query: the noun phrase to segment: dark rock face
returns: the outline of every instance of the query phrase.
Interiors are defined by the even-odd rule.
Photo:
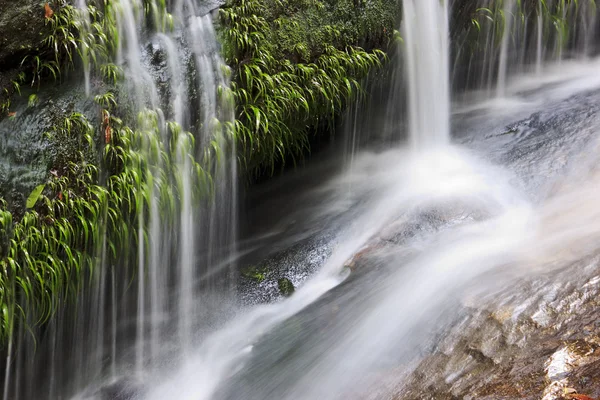
[[[0,0],[0,69],[5,71],[19,66],[22,58],[26,53],[36,48],[41,42],[43,37],[40,33],[43,29],[45,24],[44,11],[44,1],[36,0]]]
[[[42,33],[45,25],[44,2],[37,0],[0,0],[0,105],[11,97],[15,90],[11,82],[17,79],[21,62],[26,55],[32,53],[41,43],[44,37]],[[0,115],[0,120],[6,116]]]
[[[45,4],[49,3],[51,7],[55,7],[54,1],[28,0],[0,0],[0,104],[10,99],[11,103],[10,112],[12,119],[0,114],[0,197],[8,201],[10,208],[20,214],[26,198],[31,190],[45,179],[53,156],[48,141],[43,134],[62,117],[75,110],[74,106],[83,99],[77,97],[81,88],[70,87],[59,90],[50,89],[38,94],[40,99],[39,103],[32,107],[27,107],[27,85],[22,85],[22,96],[18,96],[11,82],[16,79],[20,71],[22,59],[27,55],[36,53],[44,38],[44,31],[46,27]]]

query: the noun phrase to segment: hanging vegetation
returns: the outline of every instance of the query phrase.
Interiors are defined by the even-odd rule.
[[[168,217],[177,205],[181,185],[175,184],[182,173],[181,168],[188,168],[195,201],[209,196],[213,186],[209,172],[215,170],[220,144],[217,137],[197,161],[193,156],[195,148],[193,135],[174,122],[163,122],[157,110],[144,110],[135,118],[129,117],[131,128],[116,116],[120,114],[115,93],[108,91],[94,96],[100,118],[95,125],[84,115],[76,112],[56,121],[46,135],[56,152],[47,180],[32,191],[26,202],[27,212],[15,218],[6,202],[0,198],[0,344],[6,344],[19,327],[33,331],[34,327],[42,325],[92,280],[94,268],[100,265],[125,267],[138,256],[131,249],[148,240],[144,227],[137,229],[138,221],[146,219],[152,202]],[[112,8],[116,2],[106,2],[101,12],[90,4],[85,12],[66,4],[61,7],[47,7],[46,17],[51,28],[43,42],[47,53],[24,57],[23,80],[35,88],[46,78],[59,79],[61,72],[74,67],[76,53],[86,68],[109,87],[122,79],[122,70],[110,62],[115,52],[116,23]],[[163,28],[170,24],[170,16],[156,17],[164,8],[147,6],[146,15]],[[180,164],[170,161],[188,157],[190,162]],[[37,97],[33,94],[29,101],[35,102]]]
[[[453,27],[454,62],[456,66],[483,65],[481,72],[478,76],[464,76],[456,81],[471,87],[479,87],[483,84],[493,82],[498,68],[500,54],[503,46],[510,52],[512,61],[511,72],[526,72],[513,69],[535,65],[540,66],[545,61],[557,61],[569,56],[569,53],[591,56],[598,50],[592,48],[593,39],[597,34],[597,5],[595,0],[481,0],[475,1],[455,0]]]
[[[19,222],[14,221],[4,202],[0,200],[0,308],[2,312],[2,324],[0,328],[0,341],[6,341],[18,323],[34,326],[44,323],[68,300],[73,299],[99,262],[109,265],[125,264],[133,255],[129,250],[137,247],[138,239],[137,220],[147,214],[152,200],[158,198],[158,205],[166,216],[172,215],[179,195],[169,183],[178,177],[180,165],[170,165],[169,160],[176,160],[176,152],[190,153],[193,148],[193,136],[174,123],[166,124],[172,146],[166,146],[160,137],[163,133],[156,112],[147,111],[140,113],[138,130],[129,128],[103,108],[102,113],[105,117],[100,128],[103,134],[102,164],[109,175],[101,178],[98,169],[89,159],[99,153],[94,140],[97,130],[80,114],[74,114],[55,127],[49,134],[64,143],[76,142],[75,154],[69,154],[70,161],[53,170],[47,182],[33,190],[27,202],[28,210]],[[199,188],[195,195],[206,197],[211,189],[210,176],[200,164],[194,161],[190,165],[194,187]],[[161,168],[153,168],[159,161],[164,163]]]
[[[102,69],[103,73],[114,73],[116,68],[110,61],[115,51],[114,45],[116,34],[116,22],[111,11],[111,3],[107,2],[101,9],[90,3],[84,11],[71,5],[64,0],[58,0],[44,4],[44,24],[43,38],[38,47],[32,50],[22,58],[19,67],[19,73],[3,91],[0,101],[0,120],[10,114],[11,98],[14,94],[20,94],[23,84],[39,90],[40,85],[48,80],[55,81],[60,80],[62,74],[66,71],[74,69],[79,59],[86,71],[93,67],[96,71]]]
[[[267,167],[272,173],[276,165],[282,165],[288,157],[293,161],[308,151],[309,133],[317,131],[331,131],[336,117],[361,91],[360,80],[385,59],[385,53],[379,49],[386,47],[392,35],[398,8],[395,1],[380,0],[376,2],[349,1],[234,0],[221,10],[222,39],[226,61],[234,70],[232,89],[236,100],[237,111],[234,131],[242,149],[241,159],[248,171],[258,173]]]
[[[152,198],[167,218],[178,205],[180,168],[191,168],[195,196],[206,196],[214,189],[212,178],[225,144],[216,134],[197,161],[191,156],[189,164],[175,165],[170,160],[184,159],[198,147],[193,136],[173,122],[163,123],[156,110],[145,110],[127,126],[121,119],[115,93],[108,91],[95,96],[100,123],[94,124],[82,114],[74,113],[57,121],[47,134],[59,150],[46,182],[36,187],[28,197],[24,215],[15,217],[0,198],[0,341],[9,338],[19,323],[31,326],[42,324],[84,285],[93,268],[102,260],[136,260],[130,249],[147,240],[145,232],[136,228],[140,219],[146,219]],[[224,127],[237,138],[242,164],[249,173],[261,174],[289,161],[294,162],[309,151],[310,134],[331,132],[337,117],[361,92],[361,80],[382,64],[401,9],[395,0],[230,0],[220,12],[220,30],[224,55],[232,71],[231,89],[220,88],[221,102],[235,102],[235,121],[213,121],[216,133]],[[111,62],[116,52],[117,22],[115,17],[118,1],[91,2],[83,11],[61,0],[44,3],[39,12],[45,27],[40,46],[22,57],[19,73],[4,90],[0,111],[0,118],[11,116],[10,97],[25,85],[37,88],[47,80],[59,80],[64,72],[81,65],[85,72],[113,86],[122,79],[122,69]],[[471,21],[460,35],[478,37],[468,43],[485,43],[486,50],[470,47],[469,58],[479,51],[496,51],[502,39],[507,17],[523,22],[540,13],[542,35],[555,43],[555,53],[581,38],[582,30],[569,23],[583,13],[597,13],[594,0],[562,0],[554,2],[541,1],[534,7],[528,2],[516,1],[515,11],[507,13],[501,1],[485,3],[487,7],[461,8]],[[163,0],[148,0],[144,2],[147,25],[157,31],[172,30],[173,21]],[[28,99],[33,106],[38,100],[34,92]],[[494,64],[493,54],[487,57],[492,73]]]

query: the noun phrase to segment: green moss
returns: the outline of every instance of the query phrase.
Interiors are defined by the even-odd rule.
[[[250,266],[242,269],[241,272],[243,276],[252,280],[258,283],[260,283],[264,281],[265,280],[268,273],[269,272],[267,268],[263,267]]]
[[[265,19],[270,28],[266,33],[267,42],[273,55],[277,58],[284,58],[299,62],[311,62],[324,52],[329,45],[343,50],[348,46],[360,46],[368,51],[374,48],[385,48],[395,24],[399,8],[395,1],[376,0],[367,2],[363,0],[328,0],[324,1],[310,0],[291,1],[281,0],[264,0]]]
[[[82,114],[75,113],[54,126],[48,136],[62,143],[66,158],[57,158],[55,166],[40,193],[34,193],[36,200],[19,221],[15,221],[5,202],[0,199],[0,308],[3,312],[0,328],[0,342],[5,341],[19,324],[36,325],[45,323],[63,303],[76,296],[101,261],[126,269],[128,265],[134,265],[139,240],[137,227],[139,216],[147,220],[151,202],[156,196],[162,216],[174,215],[180,188],[171,184],[180,174],[179,166],[167,162],[174,159],[177,151],[189,151],[194,142],[192,136],[174,123],[168,123],[165,129],[159,129],[157,113],[149,111],[141,112],[136,130],[129,128],[105,109],[100,109],[103,116],[102,127],[97,131]],[[193,163],[192,168],[196,200],[207,197],[210,192],[210,176],[199,163]],[[189,149],[171,147],[162,140],[162,133],[169,135],[173,143],[188,143]],[[156,172],[150,165],[156,165],[158,159],[163,160],[163,168]],[[97,164],[102,164],[106,177],[101,180]],[[210,159],[203,159],[204,166],[210,164]]]
[[[278,287],[280,292],[283,296],[288,297],[292,295],[295,291],[295,288],[292,282],[287,278],[282,278],[278,280]]]

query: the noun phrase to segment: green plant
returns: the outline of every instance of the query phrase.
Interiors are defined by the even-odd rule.
[[[38,86],[48,77],[58,81],[63,70],[75,68],[76,59],[74,55],[79,55],[86,71],[99,68],[108,63],[116,48],[116,40],[118,36],[112,2],[108,1],[104,3],[102,11],[93,4],[89,4],[85,10],[81,10],[69,4],[63,0],[58,0],[47,6],[53,12],[46,15],[46,30],[41,44],[34,53],[26,55],[21,62],[22,73],[21,82],[28,80],[32,87]],[[117,74],[115,69],[105,69],[101,72],[110,80],[116,81]]]
[[[295,291],[295,288],[292,282],[287,278],[282,278],[278,279],[278,287],[281,294],[286,297],[290,297]]]
[[[107,82],[114,85],[121,80],[123,73],[122,68],[112,63],[101,64],[100,69],[103,79]]]
[[[249,266],[249,267],[243,268],[241,272],[243,276],[256,282],[259,283],[263,282],[266,278],[266,277],[269,272],[268,268],[264,267]]]
[[[96,225],[99,220],[100,210],[106,201],[106,190],[94,184],[97,174],[97,169],[90,164],[70,164],[62,169],[65,175],[53,174],[46,183],[35,188],[28,200],[28,210],[18,222],[14,222],[4,203],[0,202],[0,231],[2,238],[2,251],[0,255],[0,305],[3,311],[3,318],[0,330],[0,339],[5,340],[12,335],[14,327],[21,323],[42,324],[56,311],[62,300],[77,292],[84,272],[91,261],[89,254],[93,254],[91,236],[97,235]],[[73,135],[85,138],[91,136],[91,126],[76,114],[54,130],[53,135]],[[83,146],[89,146],[90,142],[85,140]]]
[[[93,96],[101,116],[99,124],[94,124],[81,113],[74,113],[56,122],[46,135],[56,150],[47,180],[33,190],[28,199],[25,214],[16,218],[8,209],[8,205],[0,198],[0,309],[2,313],[0,329],[0,342],[4,343],[14,335],[16,326],[33,331],[33,327],[45,324],[60,306],[75,298],[80,289],[91,282],[95,268],[118,264],[124,269],[139,256],[130,249],[139,247],[148,249],[146,225],[151,209],[156,208],[166,229],[175,229],[177,222],[172,220],[178,209],[184,188],[183,175],[189,176],[192,202],[209,201],[215,190],[212,178],[223,165],[223,152],[231,143],[227,125],[217,121],[211,121],[213,135],[199,157],[195,157],[199,146],[193,135],[173,121],[163,122],[157,110],[143,110],[128,125],[116,116],[124,113],[113,90]],[[38,54],[32,54],[23,60],[21,78],[36,86],[48,77],[59,78],[61,70],[75,67],[77,54],[92,73],[100,74],[105,81],[114,84],[122,78],[121,68],[110,62],[117,47],[116,15],[119,3],[115,0],[89,4],[86,10],[77,10],[63,2],[53,3],[53,14],[47,13],[49,34]],[[148,17],[153,17],[158,29],[169,29],[170,17],[165,10],[165,2],[148,0],[145,4]],[[220,95],[224,114],[233,108],[233,94],[223,88]],[[30,107],[38,103],[37,94],[32,94],[29,99]],[[18,91],[19,85],[10,89]]]
[[[94,268],[118,264],[124,268],[139,255],[130,251],[144,241],[143,248],[148,249],[145,222],[152,207],[157,207],[166,230],[177,225],[172,219],[179,206],[183,189],[182,175],[190,174],[193,202],[209,201],[213,189],[211,173],[216,173],[213,158],[218,156],[222,142],[216,135],[213,149],[204,153],[200,163],[194,159],[195,141],[193,135],[183,130],[177,123],[170,121],[163,125],[156,111],[144,110],[139,113],[135,130],[129,127],[108,111],[117,107],[114,95],[109,92],[94,98],[101,108],[102,122],[99,131],[82,114],[74,113],[53,127],[46,135],[58,148],[50,176],[45,183],[35,188],[29,196],[26,214],[17,222],[0,199],[0,309],[5,310],[0,328],[0,341],[4,343],[10,338],[16,326],[24,326],[31,330],[35,326],[43,324],[54,314],[59,306],[74,298],[94,274]],[[111,135],[102,144],[101,160],[97,159],[98,137],[109,129]],[[100,179],[98,164],[102,164],[107,176]],[[144,237],[138,237],[139,233],[138,224]],[[104,258],[102,248],[106,249]]]
[[[236,0],[221,10],[222,38],[226,60],[234,69],[231,90],[236,102],[236,121],[229,128],[235,135],[241,147],[241,161],[248,171],[256,172],[266,167],[273,171],[276,165],[284,163],[289,156],[293,162],[309,150],[309,133],[320,129],[330,131],[337,117],[361,92],[360,80],[381,63],[386,55],[380,50],[374,49],[368,52],[357,46],[360,36],[368,36],[366,30],[370,29],[378,34],[370,36],[369,46],[382,46],[391,38],[393,30],[387,23],[393,26],[394,14],[377,23],[367,18],[374,18],[371,14],[355,7],[352,2],[342,1],[335,5],[315,0],[296,2],[281,0]],[[351,19],[345,24],[342,16]]]

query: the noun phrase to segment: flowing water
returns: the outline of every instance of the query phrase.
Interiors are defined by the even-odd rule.
[[[539,261],[586,237],[594,239],[598,233],[593,223],[582,229],[572,216],[576,234],[560,227],[540,234],[540,226],[554,223],[547,210],[559,206],[550,214],[574,211],[573,204],[560,197],[551,197],[541,206],[535,202],[534,186],[512,168],[495,167],[469,151],[449,145],[450,121],[447,9],[443,2],[405,0],[405,68],[407,72],[410,148],[354,156],[351,169],[321,186],[328,206],[317,211],[321,215],[338,214],[339,231],[327,262],[290,299],[250,309],[210,336],[197,351],[192,352],[183,368],[159,377],[142,397],[159,400],[173,394],[182,399],[255,399],[276,398],[295,399],[388,398],[395,389],[386,392],[385,384],[399,365],[405,366],[433,341],[438,328],[453,318],[451,310],[461,293],[480,279],[479,294],[486,291],[487,276],[500,269],[507,275],[528,273],[545,264]],[[516,90],[508,82],[510,23],[501,45],[496,94],[501,97],[512,96],[511,101],[473,107],[466,103],[457,117],[478,122],[483,118],[494,120],[496,130],[517,114],[527,116],[546,105],[545,95],[559,102],[579,91],[577,82],[567,82],[576,70],[571,69],[560,77],[549,74],[540,79],[525,75]],[[587,204],[596,200],[596,191],[588,187],[577,194]],[[579,217],[595,219],[596,212],[582,206]],[[511,278],[505,277],[489,286],[490,290],[509,283]],[[507,2],[504,13],[514,13],[514,2]],[[582,80],[589,81],[596,61]],[[589,140],[591,132],[581,133],[583,141]],[[351,188],[351,194],[331,194]],[[551,79],[556,87],[544,89]],[[530,90],[525,97],[516,91]],[[527,90],[522,81],[535,86]],[[486,110],[471,117],[474,110]],[[395,383],[402,381],[399,371]],[[560,239],[551,237],[559,232]]]
[[[35,356],[27,339],[16,346],[17,357],[6,385],[4,399],[175,399],[188,400],[392,398],[423,355],[435,348],[444,329],[456,322],[464,296],[491,296],[520,278],[559,269],[594,251],[600,233],[596,163],[597,140],[600,87],[593,51],[596,20],[587,3],[575,11],[562,10],[576,29],[568,48],[550,30],[541,6],[532,18],[518,18],[517,1],[507,0],[499,11],[506,15],[503,30],[479,25],[481,48],[468,54],[451,45],[448,3],[435,0],[404,0],[402,63],[395,66],[406,76],[389,91],[384,106],[363,116],[358,105],[346,122],[353,133],[351,157],[326,154],[328,165],[316,165],[265,188],[245,217],[255,224],[242,242],[235,242],[238,222],[235,157],[233,150],[216,168],[216,201],[204,206],[195,199],[190,156],[201,156],[189,137],[181,134],[169,164],[153,155],[150,143],[140,149],[147,159],[147,173],[157,181],[145,188],[150,194],[149,213],[140,214],[138,231],[149,236],[136,250],[140,277],[134,287],[126,287],[114,265],[98,268],[96,293],[83,293],[75,317],[61,314],[55,319]],[[164,110],[139,123],[165,126],[167,119],[192,130],[202,148],[214,132],[216,122],[233,118],[218,102],[218,88],[226,85],[211,19],[193,0],[176,1],[173,8],[176,30],[144,35],[140,1],[120,0],[116,15],[120,30],[119,62],[125,67],[131,98],[138,109]],[[267,282],[235,290],[237,264],[253,253],[276,260],[274,268],[298,287],[289,299],[274,294]],[[358,149],[363,130],[382,125],[394,147]],[[148,48],[162,57],[170,88],[166,101],[157,85]],[[174,214],[163,212],[161,189],[178,193]],[[470,90],[451,103],[451,75]],[[241,306],[235,297],[246,289],[250,300]],[[406,103],[407,129],[397,123],[397,115],[403,115]],[[38,377],[48,385],[26,385]],[[189,80],[190,64],[200,76]],[[189,126],[199,113],[202,124]],[[270,302],[257,301],[262,290]],[[466,74],[458,69],[468,63]]]
[[[225,257],[234,250],[237,231],[236,155],[221,126],[232,119],[232,107],[217,94],[228,85],[215,34],[210,9],[188,0],[173,2],[173,29],[167,29],[167,14],[160,11],[161,2],[143,2],[139,0],[113,1],[107,11],[118,29],[116,63],[124,70],[125,101],[139,114],[136,128],[144,133],[137,150],[142,160],[138,173],[148,178],[147,182],[139,188],[137,202],[147,202],[148,208],[141,207],[137,226],[131,227],[141,239],[131,258],[125,253],[117,265],[106,255],[109,250],[106,237],[98,252],[99,261],[87,287],[81,292],[74,307],[61,307],[55,320],[41,333],[42,341],[38,344],[21,332],[22,339],[15,344],[16,358],[7,362],[4,399],[56,398],[86,397],[94,395],[99,386],[110,385],[125,375],[140,382],[162,362],[165,353],[184,357],[196,342],[197,323],[223,313],[232,301],[233,272],[236,265]],[[214,201],[203,201],[195,161],[204,158],[210,140],[223,152],[208,168],[219,184],[214,191]],[[90,24],[86,1],[80,0],[77,5],[82,34],[86,34]],[[82,55],[86,94],[90,93],[90,58],[85,51]],[[155,8],[154,21],[149,21],[144,7]],[[45,382],[38,386],[30,385],[32,381]],[[138,258],[135,266],[129,259]]]

